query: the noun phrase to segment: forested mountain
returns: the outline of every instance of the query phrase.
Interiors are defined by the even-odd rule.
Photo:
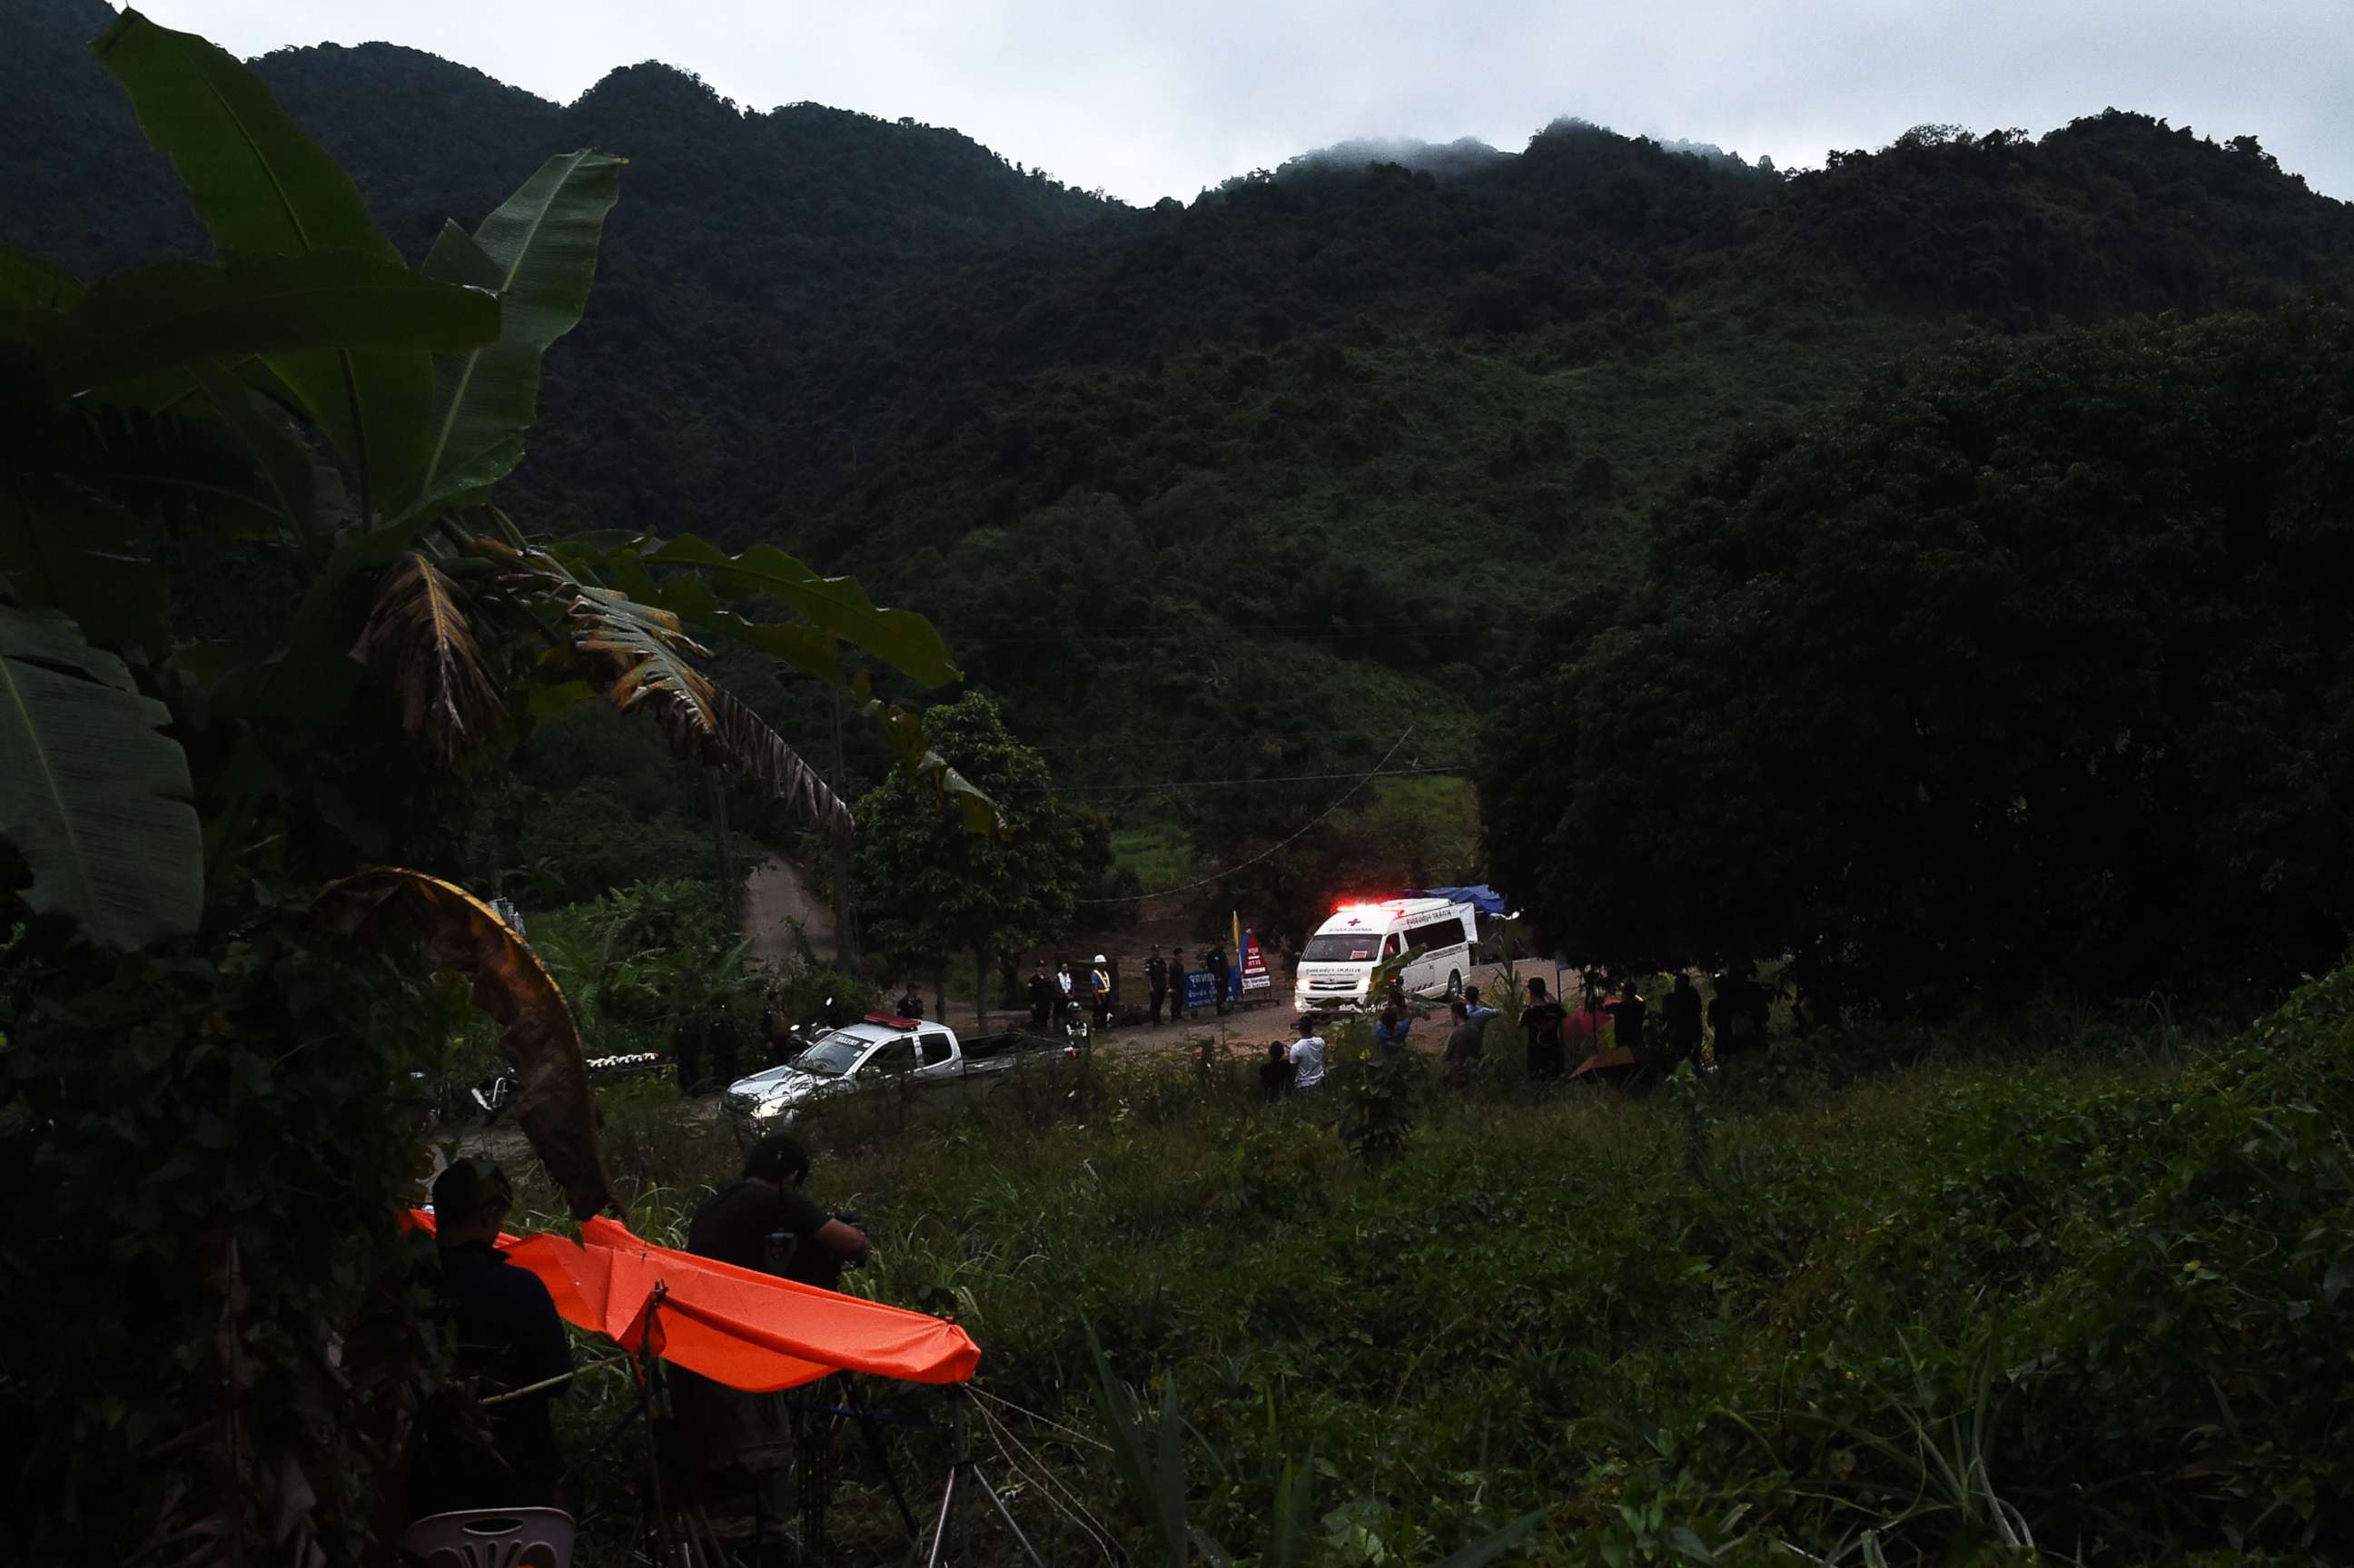
[[[1067,189],[949,131],[804,104],[749,113],[668,66],[629,66],[561,107],[415,50],[373,46],[282,50],[256,63],[280,98],[355,175],[388,234],[418,254],[445,216],[472,224],[551,150],[590,143],[631,157],[588,320],[549,356],[545,416],[510,500],[527,527],[693,529],[732,543],[765,536],[933,616],[1019,731],[1044,739],[1063,778],[1102,784],[1365,767],[1416,723],[1392,767],[1462,763],[1490,680],[1553,603],[1629,577],[1646,550],[1653,503],[1761,427],[1805,424],[1855,395],[1874,364],[1994,335],[2168,310],[2190,313],[2354,295],[2354,208],[2310,192],[2246,137],[2221,143],[2141,115],[2106,111],[2036,138],[1927,126],[1797,176],[1560,121],[1522,150],[1344,145],[1141,211]],[[28,43],[0,53],[0,237],[88,272],[200,243],[117,92],[82,51],[109,12],[101,0],[17,0],[5,25]],[[1291,800],[1269,791],[1252,811],[1289,814]]]

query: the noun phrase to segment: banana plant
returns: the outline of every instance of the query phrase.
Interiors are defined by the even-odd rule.
[[[712,678],[705,637],[730,639],[846,692],[896,750],[985,830],[994,810],[925,747],[919,714],[875,697],[844,651],[874,659],[921,687],[960,678],[944,643],[922,617],[875,606],[854,581],[823,577],[772,546],[731,555],[690,535],[609,546],[535,544],[487,499],[525,454],[546,351],[581,320],[624,160],[589,148],[555,155],[472,231],[449,223],[417,269],[376,229],[355,183],[227,52],[126,9],[91,46],[128,97],[149,142],[173,162],[217,253],[82,281],[44,259],[0,249],[0,835],[30,869],[23,904],[120,951],[192,937],[240,877],[289,873],[290,842],[340,834],[344,866],[378,858],[371,835],[320,759],[378,746],[371,680],[387,688],[400,727],[450,776],[493,751],[519,716],[598,697],[654,715],[677,750],[760,783],[835,833],[851,831],[849,810],[784,739]],[[157,541],[195,535],[273,549],[292,564],[295,588],[260,635],[191,641],[175,628]],[[525,1125],[579,1205],[605,1200],[558,1127],[571,1096]],[[537,1034],[558,1057],[579,1055],[569,1026]],[[408,885],[398,901],[447,913],[457,906]],[[564,1006],[551,986],[533,1005]]]
[[[472,232],[450,223],[416,270],[376,228],[355,184],[224,50],[127,10],[91,47],[127,93],[149,141],[175,165],[220,260],[140,268],[88,286],[40,258],[0,250],[0,398],[16,450],[0,482],[0,830],[31,866],[30,906],[74,917],[100,942],[127,948],[195,929],[207,874],[234,863],[238,824],[262,817],[270,796],[297,789],[305,745],[345,720],[370,668],[392,683],[403,726],[452,766],[482,750],[508,722],[509,683],[493,677],[487,642],[517,630],[556,638],[567,658],[533,703],[543,713],[584,694],[656,713],[680,750],[734,767],[838,832],[850,829],[849,810],[781,737],[712,681],[689,627],[738,641],[848,690],[912,768],[928,769],[985,827],[988,803],[928,751],[913,711],[875,699],[841,657],[853,647],[932,687],[959,678],[946,648],[920,616],[875,607],[849,579],[822,577],[771,546],[732,556],[691,536],[613,549],[537,549],[482,500],[524,455],[546,350],[581,319],[623,159],[586,148],[553,157]],[[280,546],[302,564],[302,590],[281,634],[256,645],[189,647],[175,640],[153,541],[182,530]],[[176,731],[237,726],[252,739],[244,767],[207,782],[208,842]],[[761,620],[745,612],[752,595],[786,613]]]

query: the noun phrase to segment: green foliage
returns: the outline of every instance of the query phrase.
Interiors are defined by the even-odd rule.
[[[587,305],[602,225],[618,195],[619,158],[584,149],[553,157],[470,237],[453,223],[448,224],[422,264],[424,275],[472,286],[497,297],[504,327],[497,342],[439,362],[430,440],[418,503],[429,507],[498,481],[521,459],[521,437],[535,421],[541,360],[552,342],[577,325]]]
[[[1428,1095],[1404,1151],[1368,1164],[1330,1135],[1350,1103],[1333,1091],[1261,1104],[1251,1051],[1214,1058],[1206,1075],[1183,1052],[1097,1059],[1097,1099],[985,1101],[927,1138],[820,1126],[815,1190],[871,1217],[881,1255],[858,1286],[886,1300],[949,1300],[984,1347],[982,1389],[1044,1420],[1008,1414],[1032,1457],[1147,1561],[1218,1549],[1275,1562],[1298,1524],[1332,1561],[1427,1563],[1542,1509],[1530,1562],[1933,1563],[2015,1562],[2024,1544],[2086,1564],[2180,1561],[2211,1550],[2335,1562],[2347,1533],[2338,1364],[2347,1327],[2344,1150],[2334,1129],[2354,1107],[2354,973],[2310,988],[2240,1037],[2221,1044],[2144,1016],[2104,1019],[2101,1054],[2069,1053],[2064,1020],[2041,1032],[1840,1033],[1819,1042],[1825,1076],[1804,1096],[1786,1095],[1754,1058],[1684,1082],[1684,1100],[1528,1089],[1512,1072]],[[686,1190],[721,1178],[725,1156],[676,1143],[639,1179]],[[1705,1119],[1703,1167],[1684,1165],[1692,1118]],[[1044,1425],[1104,1435],[1107,1451]]]
[[[491,342],[499,331],[497,302],[479,291],[453,288],[419,277],[398,262],[345,251],[316,251],[299,256],[248,256],[218,267],[171,260],[103,278],[54,321],[42,340],[53,388],[64,397],[157,373],[183,372],[194,363],[259,356],[282,376],[290,355],[304,361],[322,344],[382,351],[412,348],[467,349]]]
[[[92,52],[130,95],[151,144],[172,158],[195,210],[223,257],[334,258],[340,252],[407,270],[396,248],[379,233],[353,179],[277,105],[260,81],[231,57],[201,38],[164,29],[131,8],[92,44]],[[406,493],[424,467],[432,394],[431,362],[419,354],[354,346],[263,355],[263,362],[328,438],[357,479],[364,512]]]
[[[951,767],[997,802],[1002,832],[975,835],[938,810],[924,787],[896,774],[861,799],[854,874],[862,926],[916,969],[935,970],[949,955],[995,953],[1054,938],[1071,927],[1081,879],[1108,868],[1109,842],[1098,835],[1091,865],[1080,821],[1059,803],[1042,758],[1010,734],[988,696],[975,691],[927,715],[927,733]]]
[[[618,887],[578,912],[578,941],[571,968],[594,980],[590,997],[599,1012],[617,1022],[641,1027],[671,1021],[716,1003],[740,1001],[748,986],[743,962],[748,945],[736,930],[716,889],[707,882],[682,879]]]
[[[172,717],[164,705],[140,693],[122,659],[84,641],[74,623],[59,613],[0,606],[0,830],[30,868],[31,882],[21,896],[27,909],[76,920],[99,942],[126,949],[194,931],[201,906],[202,847],[184,754],[159,731]]]
[[[766,1004],[775,1010],[782,1024],[808,1024],[825,1021],[829,1015],[856,1017],[883,1009],[885,1000],[881,988],[867,980],[817,964],[806,963],[790,968],[780,975],[767,975],[762,982]]]
[[[1477,876],[1477,806],[1469,786],[1457,778],[1381,779],[1267,854],[1269,832],[1292,811],[1311,818],[1350,785],[1346,775],[1332,779],[1239,790],[1203,791],[1192,798],[1185,820],[1198,875],[1237,865],[1241,867],[1196,897],[1197,929],[1206,937],[1225,932],[1231,911],[1244,910],[1270,944],[1298,943],[1328,916],[1336,900],[1352,896],[1392,896],[1411,886],[1459,885]],[[1265,740],[1254,746],[1235,736],[1234,779],[1261,771],[1279,779],[1306,765],[1288,760],[1304,754],[1285,743],[1279,724],[1270,715]]]
[[[0,834],[9,853],[0,891],[0,1138],[8,1178],[43,1200],[16,1206],[0,1239],[6,1314],[21,1342],[0,1381],[0,1425],[29,1440],[0,1485],[31,1559],[365,1561],[401,1521],[400,1451],[414,1395],[434,1374],[398,1215],[416,1194],[440,1077],[482,1065],[426,967],[493,931],[490,913],[430,877],[478,870],[515,789],[471,790],[469,775],[535,713],[598,694],[662,714],[678,747],[786,792],[783,743],[710,675],[674,617],[575,576],[492,508],[443,509],[513,460],[537,357],[586,296],[612,163],[590,154],[560,163],[481,231],[482,255],[506,268],[497,294],[415,275],[374,228],[355,186],[228,56],[125,12],[96,46],[186,179],[224,262],[173,261],[79,290],[55,268],[12,253],[0,261]],[[707,886],[654,885],[594,911],[599,1004],[625,1023],[723,996],[744,984],[737,934]],[[504,970],[465,962],[483,1006],[532,1004],[503,1044],[575,1075],[579,1118],[549,1095],[523,1125],[574,1183],[576,1215],[606,1198],[574,1033],[527,954],[496,932]],[[896,661],[939,641],[917,618],[875,609],[853,583],[809,577],[826,615],[748,629],[835,657],[841,637]],[[234,584],[239,636],[203,638],[175,620],[156,554],[169,537],[191,583]],[[394,857],[425,869],[387,874],[426,897],[318,912],[350,872]],[[922,764],[921,721],[877,702],[894,751]],[[435,493],[416,500],[435,453],[436,349],[446,375]],[[567,243],[522,246],[507,232],[525,215]],[[673,593],[704,580],[691,566],[670,572]],[[366,945],[328,934],[366,918]]]
[[[2354,539],[2334,498],[2353,483],[2354,318],[2319,311],[2125,326],[1969,351],[1897,370],[1842,420],[1808,438],[1759,440],[1665,510],[1646,587],[1620,607],[1592,601],[1564,619],[1505,694],[1482,763],[1482,800],[1497,877],[1573,955],[1624,965],[1792,954],[1810,1000],[1938,1012],[1974,997],[2054,990],[2097,998],[2287,980],[2338,956],[2354,907],[2348,738],[2337,715],[2354,638],[2342,583],[2354,574]]]
[[[119,958],[79,951],[49,932],[21,933],[0,958],[9,1025],[0,1120],[0,1177],[43,1201],[9,1206],[0,1234],[12,1347],[0,1394],[21,1456],[0,1480],[0,1498],[18,1520],[16,1551],[33,1562],[128,1557],[196,1527],[295,1551],[308,1535],[330,1561],[357,1561],[377,1524],[380,1489],[399,1462],[398,1382],[417,1366],[407,1292],[415,1247],[395,1224],[417,1188],[419,1141],[430,1103],[408,1075],[444,1067],[423,957],[410,941],[366,945],[325,936],[288,890],[249,883],[207,912],[237,933],[234,944],[167,943]],[[310,1509],[283,1512],[283,1465],[318,1493]]]
[[[417,52],[377,45],[279,51],[256,67],[290,111],[316,125],[400,247],[421,254],[453,212],[486,211],[553,153],[593,145],[630,155],[637,194],[610,220],[593,331],[568,339],[542,389],[550,426],[508,486],[515,512],[577,533],[686,514],[720,548],[738,549],[789,515],[798,555],[929,612],[1066,786],[1110,785],[1126,826],[1175,804],[1131,785],[1221,778],[1220,714],[1240,703],[1314,743],[1310,773],[1368,766],[1410,718],[1425,722],[1423,763],[1463,767],[1487,690],[1532,629],[1564,599],[1639,576],[1650,507],[1756,427],[1803,426],[1851,398],[1881,360],[1943,347],[1971,330],[2032,331],[2142,311],[2264,308],[2354,287],[2354,209],[2312,194],[2249,141],[2219,144],[2146,116],[2107,111],[2037,137],[1921,129],[1796,177],[1568,121],[1545,128],[1516,157],[1349,148],[1144,212],[1088,199],[939,129],[800,104],[751,113],[667,67],[629,66],[562,108]],[[15,138],[59,152],[0,171],[10,236],[90,272],[198,241],[89,63],[54,47],[57,21],[33,30],[0,103]],[[1262,849],[1324,804],[1262,792]]]
[[[528,895],[542,906],[592,900],[610,890],[688,874],[703,880],[717,907],[724,905],[716,886],[711,835],[668,810],[646,813],[609,780],[591,779],[531,807],[514,847]],[[731,859],[739,882],[751,859],[749,842],[739,842]]]
[[[1344,1105],[1337,1128],[1342,1142],[1361,1158],[1375,1163],[1403,1155],[1416,1122],[1416,1100],[1426,1088],[1426,1071],[1420,1054],[1406,1051],[1384,1057],[1365,1049],[1366,1030],[1359,1023],[1346,1030],[1348,1049],[1335,1051],[1326,1092],[1338,1094]]]

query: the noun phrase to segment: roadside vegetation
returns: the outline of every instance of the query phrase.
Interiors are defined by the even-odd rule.
[[[1644,1094],[1527,1088],[1511,1022],[1494,1025],[1484,1078],[1451,1091],[1421,1061],[1385,1072],[1346,1028],[1326,1092],[1268,1106],[1257,1097],[1253,1024],[1210,1070],[1175,1050],[1062,1075],[912,1137],[868,1105],[812,1125],[819,1195],[867,1219],[879,1252],[852,1288],[956,1316],[983,1346],[976,1446],[1015,1491],[1023,1526],[1082,1554],[1093,1527],[1152,1562],[1161,1504],[1125,1483],[1110,1449],[1088,1333],[1148,1414],[1173,1390],[1187,1528],[1258,1561],[1296,1513],[1310,1562],[1422,1563],[1539,1511],[1526,1561],[1623,1563],[2316,1562],[2348,1540],[2345,1344],[2354,1312],[2354,1167],[2341,1128],[2354,1110],[2354,972],[2308,987],[2250,1029],[2227,1038],[2180,1024],[2160,1005],[2111,1016],[2056,1012],[1929,1030],[1824,1031]],[[727,1129],[631,1092],[608,1101],[612,1160],[642,1226],[673,1228],[738,1157]],[[874,1469],[849,1461],[841,1530],[886,1555],[894,1527]],[[1372,1096],[1411,1122],[1394,1158],[1352,1153],[1335,1124]],[[946,1436],[894,1434],[906,1475],[938,1478]],[[623,1396],[620,1367],[570,1413],[580,1443]],[[881,1392],[896,1414],[943,1419],[951,1395]],[[630,1454],[603,1455],[605,1484],[627,1490]],[[1014,1561],[1013,1542],[976,1529],[995,1560]]]

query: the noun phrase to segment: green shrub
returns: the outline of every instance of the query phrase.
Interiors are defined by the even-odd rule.
[[[1757,1056],[1638,1096],[1529,1085],[1509,1055],[1470,1086],[1414,1091],[1412,1136],[1378,1161],[1354,1156],[1338,1133],[1377,1071],[1348,1028],[1336,1029],[1327,1092],[1260,1102],[1252,1048],[1048,1057],[956,1116],[851,1127],[819,1118],[816,1193],[873,1220],[880,1255],[853,1288],[957,1316],[984,1346],[981,1388],[1076,1433],[1103,1435],[1085,1324],[1096,1324],[1110,1368],[1152,1409],[1177,1391],[1188,1526],[1241,1553],[1273,1551],[1280,1510],[1300,1510],[1318,1561],[1429,1563],[1533,1510],[1545,1514],[1526,1561],[1785,1564],[1797,1561],[1923,1564],[2025,1561],[2027,1550],[2085,1563],[2316,1561],[2347,1537],[2343,1390],[2349,1175],[2337,1130],[2354,1110],[2354,976],[2315,986],[2235,1041],[2190,1050],[2179,1022],[2148,1013],[2101,1025],[2095,1049],[2062,1017],[1995,1032],[1819,1033],[1800,1062]],[[629,1108],[608,1114],[618,1163],[663,1227],[733,1167],[712,1136],[636,1129]],[[1139,1551],[1154,1529],[1103,1449],[1013,1415],[1035,1458]],[[1038,1503],[1023,1521],[1059,1530]]]

